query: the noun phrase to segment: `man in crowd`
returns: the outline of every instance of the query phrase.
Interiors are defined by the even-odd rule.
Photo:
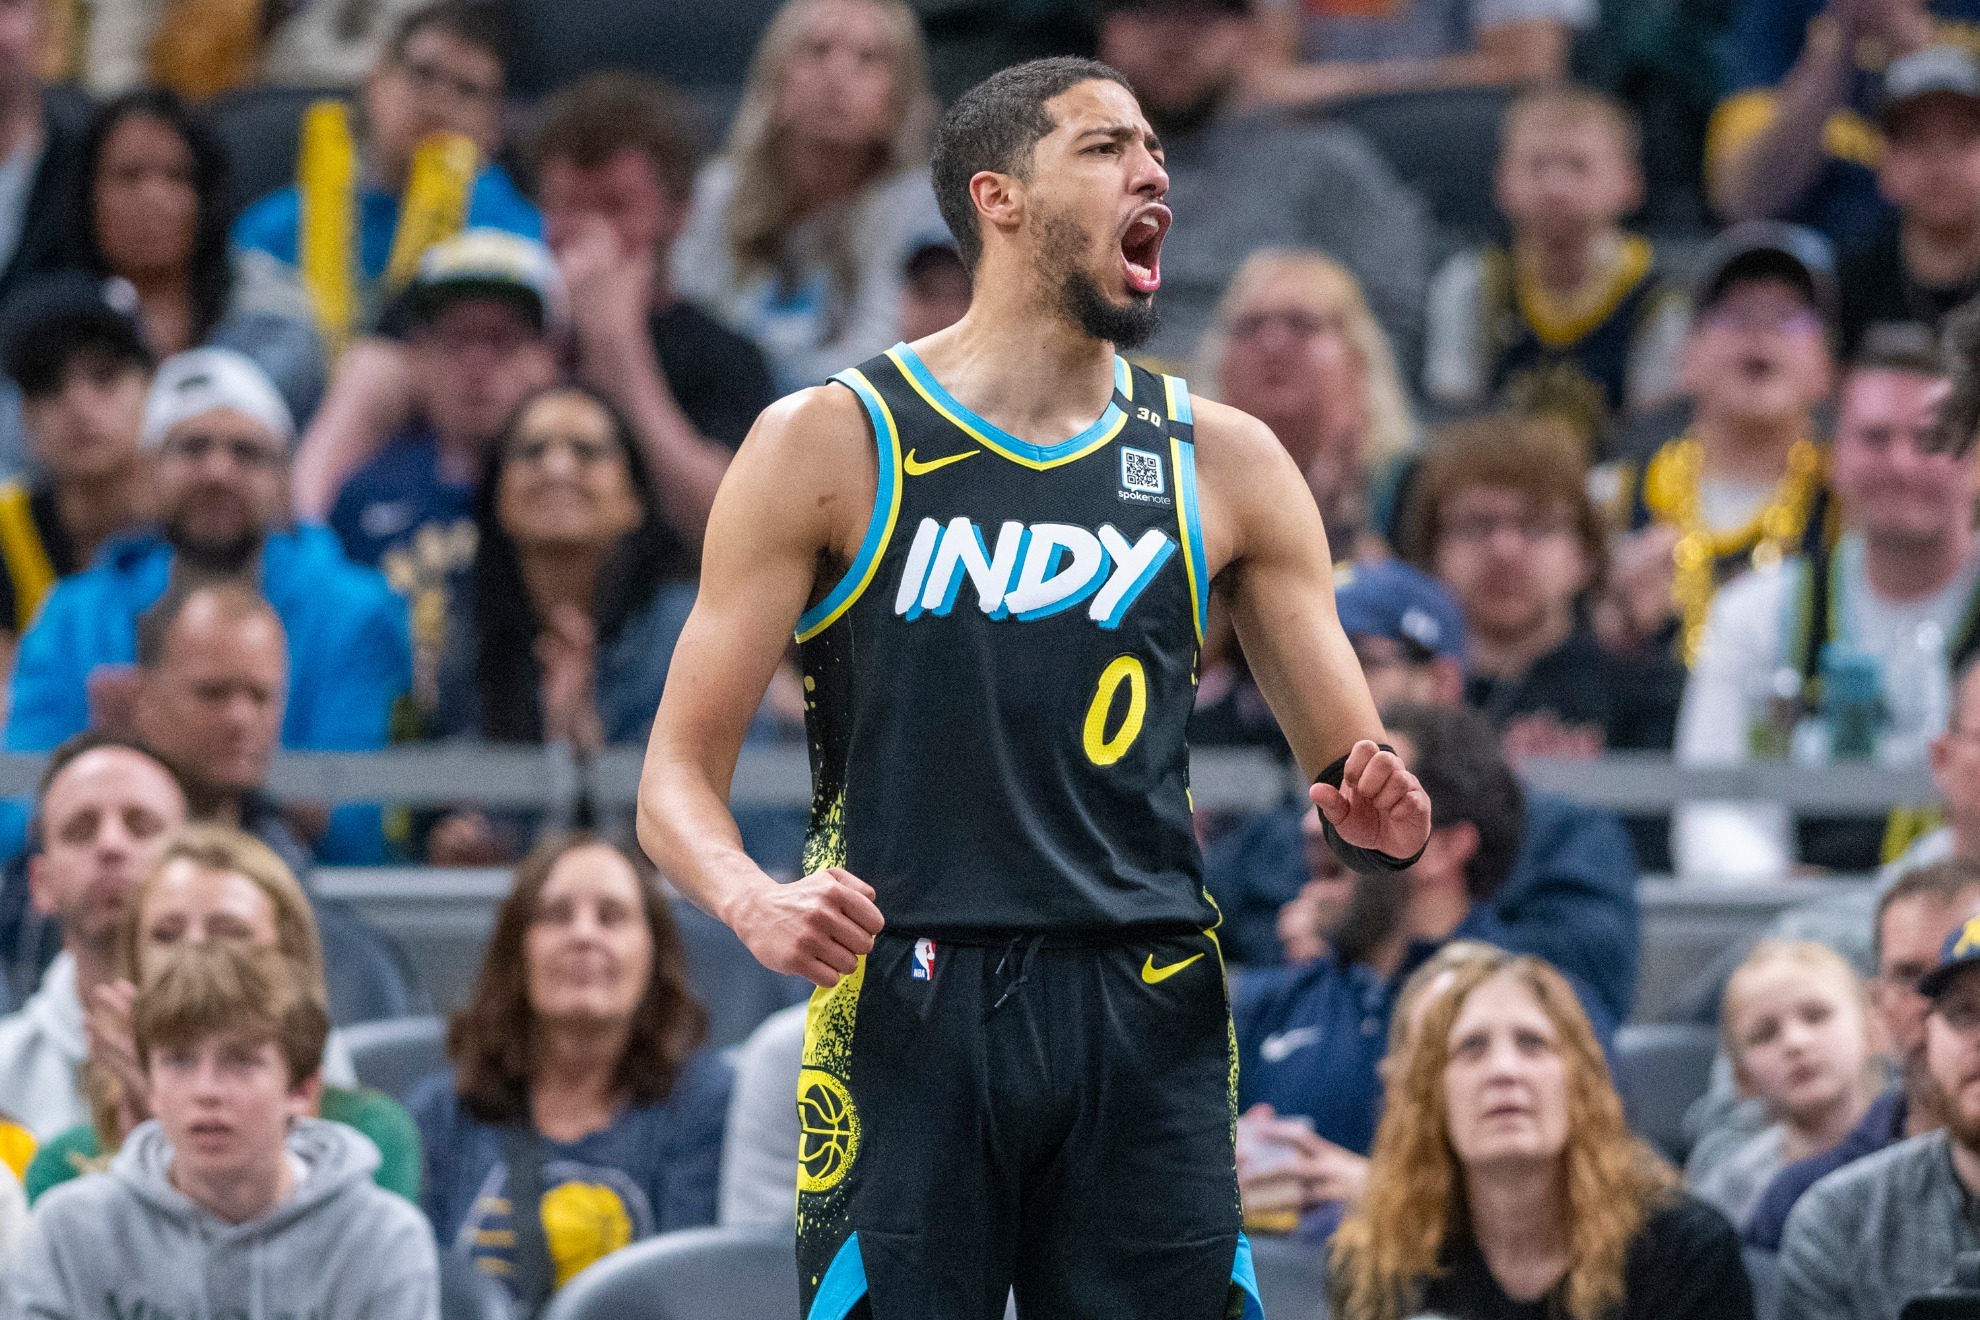
[[[1936,964],[1940,948],[1980,910],[1980,868],[1966,863],[1948,862],[1907,872],[1879,896],[1872,929],[1876,973],[1868,986],[1890,1059],[1899,1069],[1900,1085],[1882,1095],[1837,1147],[1782,1168],[1757,1201],[1744,1230],[1745,1241],[1764,1250],[1778,1250],[1788,1216],[1803,1195],[1825,1176],[1899,1142],[1939,1128],[1941,1104],[1926,1059],[1927,1018],[1931,1004],[1917,984]]]
[[[1680,385],[1693,404],[1691,426],[1653,451],[1630,477],[1627,498],[1632,533],[1621,545],[1596,619],[1605,642],[1633,653],[1675,653],[1689,663],[1702,639],[1707,611],[1719,587],[1744,571],[1818,548],[1829,531],[1825,468],[1814,413],[1832,390],[1834,373],[1828,331],[1835,307],[1835,279],[1826,245],[1811,231],[1770,222],[1752,222],[1727,231],[1704,254],[1693,300],[1695,316],[1683,352]]]
[[[1515,860],[1493,903],[1494,915],[1520,949],[1538,954],[1590,986],[1614,1021],[1626,1021],[1634,1001],[1641,934],[1636,888],[1638,868],[1623,822],[1610,813],[1548,792],[1527,791]],[[1236,962],[1260,965],[1320,956],[1348,893],[1348,878],[1318,840],[1317,817],[1302,807],[1285,808],[1253,819],[1206,848],[1206,883],[1226,917],[1224,942]],[[1462,617],[1454,600],[1436,580],[1403,564],[1390,563],[1343,569],[1337,580],[1337,602],[1342,623],[1381,709],[1402,703],[1455,707],[1462,703],[1465,646]]]
[[[1339,127],[1296,120],[1277,112],[1245,114],[1236,109],[1240,72],[1261,34],[1245,0],[1107,0],[1101,6],[1099,57],[1125,75],[1163,143],[1171,207],[1189,221],[1173,229],[1162,250],[1162,322],[1147,350],[1158,357],[1187,362],[1210,321],[1217,301],[1243,259],[1261,247],[1316,247],[1339,261],[1356,277],[1408,372],[1417,355],[1429,258],[1430,224],[1422,203],[1356,133]]]
[[[1741,578],[1721,591],[1711,608],[1683,703],[1675,753],[1683,765],[1732,766],[1747,761],[1757,729],[1764,735],[1813,708],[1820,687],[1845,692],[1837,673],[1892,709],[1893,722],[1880,735],[1876,755],[1925,758],[1931,713],[1911,706],[1980,644],[1972,623],[1980,563],[1974,532],[1975,458],[1946,451],[1942,434],[1970,435],[1980,417],[1939,414],[1953,388],[1939,357],[1924,348],[1873,346],[1850,367],[1841,387],[1830,477],[1843,525],[1851,529],[1834,548]],[[1882,819],[1801,822],[1797,835],[1784,808],[1767,804],[1691,803],[1678,810],[1672,838],[1677,870],[1688,875],[1771,878],[1799,862],[1850,872],[1872,869],[1880,861],[1888,826]],[[1869,753],[1847,743],[1848,728],[1831,720],[1841,755]]]
[[[128,718],[140,616],[180,578],[249,575],[281,619],[289,644],[284,746],[328,750],[369,750],[385,744],[391,707],[411,682],[405,606],[377,572],[348,563],[328,529],[290,524],[288,517],[288,447],[294,432],[286,407],[258,366],[228,350],[200,348],[162,364],[148,405],[144,442],[153,452],[160,532],[117,543],[92,569],[59,584],[19,649],[6,745],[13,750],[44,750],[96,720],[115,724]],[[345,810],[318,853],[329,860],[377,856],[376,815]]]
[[[50,6],[46,0],[0,0],[0,298],[5,298],[33,275],[76,264],[80,237],[65,202],[75,184],[81,145],[93,107],[71,89],[43,86],[42,67]]]
[[[42,1141],[90,1118],[78,1074],[90,1051],[85,1029],[85,1004],[114,980],[114,955],[132,887],[151,870],[171,833],[187,819],[186,797],[171,770],[147,751],[109,735],[88,732],[70,739],[51,755],[35,799],[34,818],[38,847],[27,863],[30,898],[37,918],[58,924],[62,950],[22,1009],[0,1020],[0,1110],[18,1119]],[[39,972],[37,961],[28,957],[29,971]]]
[[[297,183],[251,205],[234,225],[233,240],[252,262],[272,262],[280,275],[300,282],[312,298],[327,340],[335,345],[373,324],[385,301],[388,276],[407,277],[422,252],[409,242],[429,243],[459,227],[492,227],[540,238],[541,220],[500,167],[490,163],[501,145],[503,101],[510,41],[508,22],[499,5],[478,0],[435,0],[404,17],[361,89],[363,140],[359,144],[339,106],[319,106],[304,127]],[[356,253],[321,255],[306,238],[312,217],[350,222]],[[466,140],[474,152],[468,160],[434,147],[446,134]],[[348,183],[337,177],[346,170],[356,175]],[[401,244],[401,230],[414,237]]]
[[[1937,966],[1917,984],[1929,1003],[1924,1025],[1924,1059],[1943,1128],[1872,1154],[1815,1183],[1788,1215],[1781,1242],[1782,1315],[1802,1320],[1895,1320],[1909,1299],[1950,1282],[1958,1255],[1980,1249],[1980,1236],[1968,1209],[1980,1191],[1980,973],[1980,917],[1972,917],[1946,938]]]
[[[0,486],[0,628],[13,645],[25,634],[56,581],[82,570],[106,541],[149,520],[150,495],[139,443],[154,361],[134,316],[107,301],[102,282],[90,276],[59,275],[37,279],[15,296],[0,315],[0,347],[6,373],[20,388],[27,446],[36,463],[36,476]]]
[[[1868,243],[1844,254],[1840,269],[1842,347],[1846,355],[1855,353],[1870,325],[1892,322],[1922,324],[1935,333],[1950,313],[1980,292],[1980,66],[1967,48],[1936,45],[1895,62],[1887,72],[1880,117],[1886,142],[1877,169],[1878,190],[1897,210]]]

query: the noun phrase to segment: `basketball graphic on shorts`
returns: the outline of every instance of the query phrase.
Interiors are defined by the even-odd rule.
[[[799,1190],[809,1193],[825,1192],[840,1183],[858,1153],[859,1123],[850,1094],[838,1078],[813,1068],[801,1072],[797,1099],[800,1127],[799,1164]]]

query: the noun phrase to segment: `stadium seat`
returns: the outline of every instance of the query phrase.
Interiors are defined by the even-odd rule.
[[[1494,176],[1501,116],[1513,93],[1504,88],[1454,88],[1440,90],[1381,94],[1344,101],[1329,107],[1327,117],[1361,131],[1401,178],[1423,196],[1446,237],[1467,245],[1503,236],[1503,223],[1494,206]]]
[[[500,1282],[481,1270],[467,1257],[443,1250],[440,1254],[440,1320],[513,1320],[513,1310],[508,1294]]]
[[[1655,1023],[1624,1026],[1616,1035],[1614,1051],[1615,1081],[1632,1129],[1672,1159],[1681,1163],[1688,1144],[1683,1132],[1683,1118],[1690,1105],[1706,1092],[1720,1037],[1715,1028],[1693,1023]]]
[[[798,1284],[793,1227],[786,1225],[696,1229],[663,1235],[623,1249],[592,1265],[565,1286],[542,1314],[548,1320],[798,1320]]]
[[[767,1016],[803,998],[813,987],[801,978],[784,976],[762,967],[727,926],[684,900],[675,899],[672,910],[685,948],[692,988],[710,1013],[709,1045],[720,1049],[742,1042]]]
[[[326,89],[265,86],[252,86],[215,96],[205,107],[228,162],[225,214],[230,221],[251,202],[292,183],[296,175],[301,117],[312,103],[341,94]]]
[[[1326,1248],[1312,1243],[1272,1237],[1252,1237],[1253,1262],[1261,1299],[1267,1316],[1303,1317],[1307,1320],[1327,1320],[1328,1312],[1325,1260]]]
[[[447,1066],[444,1048],[446,1021],[437,1016],[418,1016],[358,1024],[340,1034],[349,1049],[359,1083],[402,1101],[416,1082]]]
[[[1746,1246],[1742,1250],[1743,1263],[1752,1287],[1755,1320],[1780,1320],[1780,1273],[1777,1253]]]
[[[342,901],[313,896],[311,900],[323,953],[332,1022],[339,1027],[378,1020],[405,1017],[429,1011],[432,1006],[408,958],[393,940]]]

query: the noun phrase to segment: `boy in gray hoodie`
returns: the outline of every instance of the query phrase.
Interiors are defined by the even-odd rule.
[[[370,1181],[379,1154],[369,1141],[344,1125],[311,1118],[329,1019],[300,970],[276,952],[224,941],[186,947],[141,995],[134,1016],[137,1049],[151,1089],[152,1120],[133,1130],[107,1173],[86,1176],[50,1191],[39,1203],[5,1281],[2,1320],[438,1320],[438,1266],[431,1231],[418,1210]]]

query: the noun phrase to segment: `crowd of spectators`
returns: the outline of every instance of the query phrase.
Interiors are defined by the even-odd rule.
[[[48,755],[34,800],[1,804],[0,1319],[82,1315],[85,1294],[123,1313],[437,1317],[443,1257],[499,1280],[524,1316],[610,1251],[682,1227],[791,1221],[803,1008],[771,1014],[738,1050],[714,1050],[674,900],[610,814],[453,803],[419,811],[292,801],[273,787],[276,754],[443,742],[538,745],[580,781],[607,750],[643,742],[696,590],[702,535],[730,456],[775,398],[964,316],[972,278],[935,205],[926,152],[942,96],[1023,55],[1093,53],[1122,72],[1161,139],[1174,215],[1148,358],[1273,428],[1326,519],[1341,619],[1396,747],[1435,803],[1431,843],[1406,872],[1362,877],[1333,856],[1306,801],[1197,817],[1235,1016],[1238,1177],[1248,1229],[1326,1259],[1336,1315],[1740,1320],[1778,1286],[1783,1316],[1884,1320],[1954,1276],[1980,1183],[1980,474],[1980,4],[1949,0],[784,0],[721,95],[614,67],[543,87],[512,5],[488,0],[0,0],[0,712],[6,749]],[[1790,914],[1713,990],[1723,1060],[1681,1152],[1632,1137],[1611,1073],[1644,958],[1639,879],[1664,872],[1701,886],[1822,874],[1858,880]],[[446,1070],[392,1097],[358,1084],[344,1027],[405,1009],[415,974],[384,934],[317,889],[318,867],[388,863],[515,868],[476,980],[446,1037]],[[1889,812],[1798,816],[1774,802],[1700,800],[1629,819],[1523,782],[1524,765],[1634,751],[1699,768],[1854,761],[1930,769],[1939,795]],[[1290,756],[1215,602],[1205,631],[1192,741]],[[307,88],[280,147],[227,118],[262,88]],[[801,821],[773,809],[738,813],[751,851],[793,874]],[[753,743],[795,739],[806,696],[787,665],[750,728]],[[1477,181],[1461,221],[1442,175]],[[1440,135],[1496,156],[1454,162]]]

